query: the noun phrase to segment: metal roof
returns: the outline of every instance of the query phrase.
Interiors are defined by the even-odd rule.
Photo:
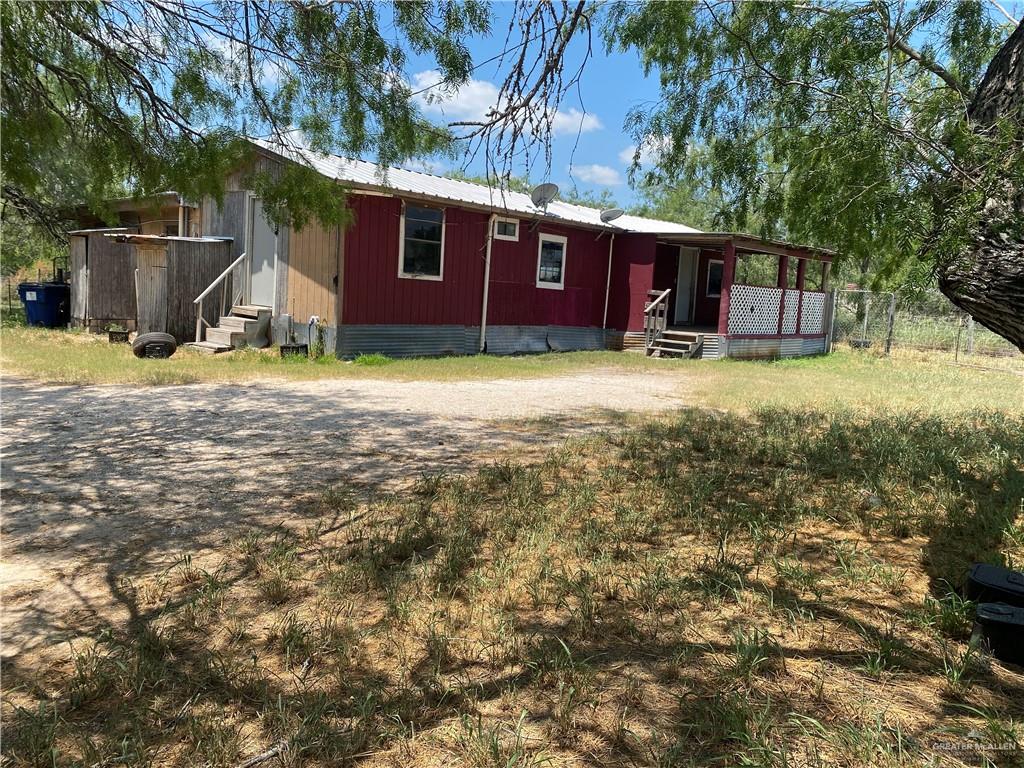
[[[575,224],[611,231],[656,234],[676,234],[699,233],[697,229],[673,222],[663,221],[626,214],[607,224],[600,220],[600,209],[557,201],[550,202],[545,211],[534,206],[529,195],[470,182],[330,155],[320,154],[294,146],[252,138],[253,143],[267,152],[310,166],[323,175],[355,188],[410,194],[438,200],[458,202],[494,211]]]

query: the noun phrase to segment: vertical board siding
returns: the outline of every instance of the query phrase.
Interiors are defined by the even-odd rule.
[[[608,328],[620,331],[641,331],[643,327],[644,308],[648,291],[652,289],[657,240],[655,235],[641,234],[618,234],[614,245],[608,315]]]
[[[339,276],[339,231],[337,227],[327,230],[315,222],[310,222],[301,230],[291,230],[290,234],[287,270],[287,302],[280,312],[291,314],[295,322],[306,323],[311,315],[318,315],[326,324],[335,325],[336,297],[335,286]]]
[[[136,261],[132,246],[114,241],[98,232],[87,235],[88,287],[87,303],[90,323],[100,328],[113,323],[124,325],[134,324],[137,314],[135,283]]]
[[[196,306],[193,302],[233,260],[231,243],[227,241],[201,242],[171,239],[168,243],[167,258],[167,332],[174,336],[180,343],[194,340],[196,316]],[[203,317],[212,325],[216,325],[220,314],[221,291],[218,287],[204,300]]]
[[[344,267],[342,321],[344,325],[400,325],[405,324],[444,325],[478,325],[480,317],[484,248],[488,215],[452,207],[446,208],[445,229],[445,246],[442,281],[399,278],[399,227],[401,212],[401,199],[352,194],[348,199],[355,220],[344,232]]]
[[[602,326],[610,236],[590,230],[575,229],[544,222],[533,228],[527,219],[520,219],[518,242],[494,240],[492,245],[491,278],[487,321],[489,325],[534,326],[598,327]],[[564,286],[561,290],[536,287],[540,234],[546,234],[566,237],[564,269]],[[476,299],[479,304],[479,289]]]
[[[73,325],[83,325],[87,318],[87,298],[88,294],[86,252],[87,242],[85,236],[71,236],[69,246],[70,252],[69,263],[71,275],[71,294],[70,315]]]

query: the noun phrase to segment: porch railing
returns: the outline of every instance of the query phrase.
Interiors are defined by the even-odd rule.
[[[231,304],[227,306],[227,284],[226,279],[238,265],[247,262],[247,255],[244,251],[240,256],[235,259],[194,301],[197,310],[195,340],[196,344],[203,341],[203,326],[210,327],[210,325],[203,316],[203,304],[208,295],[219,285],[221,286],[221,293],[220,314],[223,315],[227,308],[235,304],[242,298],[244,291],[244,279],[239,281],[240,284],[237,291],[232,291]]]
[[[667,328],[668,322],[668,298],[671,293],[671,289],[667,289],[661,292],[651,291],[647,294],[649,299],[645,306],[644,315],[644,336],[645,354],[651,355],[654,344]]]

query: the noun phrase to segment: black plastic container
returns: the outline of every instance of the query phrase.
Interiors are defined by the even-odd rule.
[[[996,566],[978,563],[970,567],[967,580],[967,598],[978,603],[1005,603],[1013,606],[1024,607],[1024,573],[1012,571]]]
[[[108,342],[113,344],[116,343],[129,343],[129,336],[130,332],[126,330],[108,330]]]
[[[1024,666],[1024,608],[1003,603],[983,603],[978,606],[976,619],[994,656],[1004,662]]]
[[[289,344],[280,344],[280,354],[282,358],[290,356],[308,357],[308,344],[302,343],[293,343]]]

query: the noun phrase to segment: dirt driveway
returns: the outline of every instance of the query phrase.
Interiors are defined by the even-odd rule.
[[[395,487],[427,473],[464,470],[509,449],[534,447],[607,424],[615,412],[661,410],[681,406],[685,398],[685,380],[678,374],[590,371],[556,378],[445,383],[350,380],[132,388],[120,386],[57,387],[7,380],[2,393],[2,607],[3,656],[9,663],[23,653],[125,617],[119,598],[121,577],[151,573],[172,563],[182,553],[193,553],[198,561],[242,531],[302,520],[303,508],[325,488],[342,483],[363,488]],[[521,421],[541,417],[556,419],[540,430]]]

